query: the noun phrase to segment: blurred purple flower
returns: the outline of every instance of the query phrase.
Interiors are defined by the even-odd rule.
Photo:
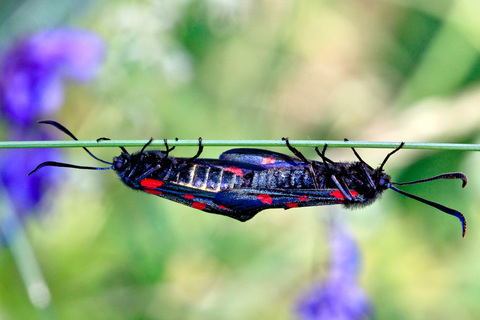
[[[60,109],[63,99],[63,79],[70,79],[81,81],[85,81],[94,77],[103,58],[103,43],[95,34],[86,31],[70,29],[58,29],[56,30],[43,31],[21,41],[6,52],[1,65],[0,74],[0,94],[3,113],[8,120],[18,125],[28,126],[37,119],[51,115]]]
[[[321,282],[315,285],[301,298],[297,309],[297,313],[302,320],[350,320],[367,319],[372,317],[372,309],[368,297],[362,289],[357,283],[357,279],[360,267],[360,254],[356,243],[338,223],[333,223],[331,227],[330,238],[330,264],[325,279]]]
[[[53,116],[60,108],[63,102],[64,89],[63,80],[68,79],[79,81],[86,81],[95,75],[103,56],[103,44],[99,37],[90,32],[70,29],[60,29],[40,32],[19,42],[7,51],[0,63],[0,109],[6,121],[8,138],[12,140],[48,140],[56,138],[46,134],[43,127],[35,123],[41,118]],[[13,234],[15,232],[4,226],[14,226],[13,221],[18,221],[17,217],[23,219],[34,212],[42,201],[43,196],[48,189],[54,189],[59,177],[49,170],[43,170],[31,176],[26,175],[40,163],[47,160],[61,161],[61,151],[53,149],[14,149],[0,153],[0,173],[1,193],[0,198],[10,203],[11,212],[0,222],[3,233]]]
[[[60,175],[57,171],[51,170],[46,170],[30,176],[27,176],[29,172],[35,168],[40,163],[46,161],[61,161],[62,157],[60,150],[56,149],[12,149],[5,153],[0,159],[0,182],[5,195],[9,197],[12,206],[20,217],[23,218],[31,213],[41,201],[42,197],[47,190],[55,185]],[[10,135],[10,140],[52,140],[53,136],[39,131],[33,132],[15,132]]]

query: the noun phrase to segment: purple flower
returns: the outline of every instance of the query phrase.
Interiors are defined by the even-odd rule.
[[[43,31],[21,41],[7,51],[2,62],[0,72],[0,94],[2,110],[5,116],[9,121],[19,125],[27,126],[39,118],[50,116],[60,109],[63,99],[63,79],[70,79],[81,81],[86,81],[94,76],[103,57],[103,45],[99,37],[90,32],[71,29],[60,29],[56,30]]]
[[[326,276],[324,280],[314,285],[300,300],[297,310],[300,319],[305,320],[348,320],[367,319],[371,317],[372,311],[370,303],[366,294],[358,284],[357,279],[360,267],[360,253],[354,240],[349,236],[347,232],[336,223],[333,223],[331,229],[329,240],[330,240],[330,264]]]
[[[2,168],[0,175],[0,182],[5,196],[9,197],[12,207],[22,219],[32,213],[40,203],[45,192],[55,186],[61,174],[53,170],[46,170],[30,176],[27,176],[29,172],[35,168],[40,163],[46,161],[62,161],[62,156],[60,150],[56,149],[12,149],[5,153],[0,159],[0,168]],[[51,140],[52,136],[40,131],[33,132],[13,132],[10,136],[11,140]]]
[[[103,44],[99,37],[90,32],[70,29],[60,29],[40,32],[19,42],[7,51],[0,63],[0,109],[6,121],[8,139],[13,140],[52,140],[54,136],[45,133],[45,128],[35,122],[44,117],[51,117],[62,106],[64,93],[64,80],[86,81],[95,75],[103,56]],[[0,156],[0,198],[9,203],[9,212],[0,223],[0,234],[2,230],[6,239],[16,232],[7,227],[19,225],[13,221],[21,220],[34,213],[42,202],[46,191],[55,189],[59,176],[52,170],[43,170],[30,176],[26,175],[40,163],[47,160],[57,161],[61,160],[61,151],[54,149],[15,149],[2,152]]]

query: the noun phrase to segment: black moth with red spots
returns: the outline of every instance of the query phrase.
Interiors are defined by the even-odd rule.
[[[219,159],[204,159],[199,157],[203,149],[200,138],[198,153],[192,158],[179,158],[168,156],[175,147],[169,148],[165,139],[165,151],[154,150],[144,151],[151,142],[152,138],[139,152],[131,154],[121,146],[122,153],[110,163],[94,156],[88,149],[84,148],[93,158],[112,166],[103,168],[80,166],[49,161],[40,164],[32,173],[46,166],[51,166],[98,170],[113,169],[125,184],[131,188],[153,194],[203,211],[227,216],[242,221],[247,221],[263,210],[273,208],[289,208],[341,204],[348,208],[355,208],[373,203],[386,189],[392,189],[406,196],[422,202],[460,219],[462,226],[462,237],[466,234],[466,221],[463,215],[457,211],[397,189],[392,185],[404,185],[427,182],[440,179],[461,179],[465,188],[468,178],[462,173],[448,173],[425,179],[406,183],[393,183],[388,175],[383,172],[383,168],[390,156],[402,148],[403,144],[388,154],[378,168],[374,169],[363,161],[356,151],[352,149],[358,161],[352,162],[334,162],[325,156],[326,144],[321,152],[315,148],[322,161],[308,160],[285,139],[287,147],[296,157],[266,150],[245,148],[228,150],[221,155]],[[55,121],[48,120],[39,122],[54,126],[76,140],[75,136],[63,126]],[[98,140],[108,140],[106,137]]]

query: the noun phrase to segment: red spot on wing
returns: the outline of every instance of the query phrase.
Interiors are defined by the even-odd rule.
[[[261,164],[263,165],[268,164],[273,164],[277,161],[274,158],[266,157],[262,160]]]
[[[298,203],[286,203],[285,205],[289,208],[293,208],[298,207]]]
[[[301,196],[297,198],[299,199],[298,200],[302,201],[306,201],[309,199],[305,196]]]
[[[194,196],[192,195],[187,195],[189,194],[183,196],[186,198],[189,199],[194,199]]]
[[[338,190],[331,192],[329,195],[333,196],[338,199],[345,199],[343,193],[342,195],[341,191]]]
[[[337,190],[332,192],[328,195],[331,195],[338,199],[342,199],[342,200],[346,199],[343,194],[340,190]],[[358,192],[354,191],[350,191],[351,194],[354,199],[358,194]]]
[[[162,193],[163,192],[158,190],[152,189],[145,189],[144,191],[151,194],[157,195],[161,195]]]
[[[272,204],[273,200],[270,195],[264,194],[259,194],[258,196],[257,194],[257,198],[262,202],[268,204]]]
[[[219,208],[224,210],[228,210],[230,209],[222,205],[219,205]]]
[[[193,202],[192,205],[192,207],[196,209],[203,210],[206,208],[206,204],[198,202]]]
[[[160,187],[165,184],[163,181],[161,181],[153,179],[142,179],[140,183],[143,187],[155,189],[155,188]]]
[[[241,171],[243,170],[237,167],[229,167],[224,169],[226,170],[224,171],[228,171],[234,173],[235,175],[243,177],[244,175],[243,171]]]

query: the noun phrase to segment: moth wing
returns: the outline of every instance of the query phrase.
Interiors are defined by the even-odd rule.
[[[239,148],[235,149],[232,149],[225,152],[220,155],[220,159],[223,160],[239,162],[251,164],[261,166],[265,168],[293,166],[305,166],[306,164],[301,160],[295,157],[280,153],[266,150],[249,148]]]
[[[268,190],[246,189],[237,189],[217,193],[215,199],[216,203],[222,203],[227,207],[236,211],[244,211],[248,212],[253,211],[259,212],[259,211],[271,208],[281,208],[288,209],[298,207],[317,206],[339,204],[344,203],[347,201],[338,189],[327,189],[317,190],[313,189],[295,190]]]
[[[250,211],[246,210],[238,212],[225,206],[216,200],[217,193],[172,183],[167,183],[163,181],[151,179],[145,179],[141,181],[140,190],[187,206],[207,212],[228,216],[241,221],[245,221],[250,219],[259,211]]]

